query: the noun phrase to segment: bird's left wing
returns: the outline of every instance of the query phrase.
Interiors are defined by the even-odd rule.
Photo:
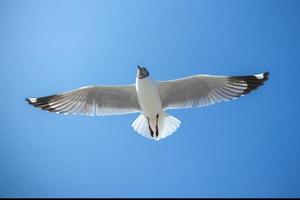
[[[185,78],[167,81],[163,81],[158,83],[158,87],[162,103],[164,109],[179,109],[186,108],[199,107],[211,105],[219,102],[231,100],[243,96],[256,89],[260,86],[268,79],[269,74],[270,73],[266,72],[261,74],[246,76],[221,76],[201,75],[197,75]]]
[[[125,85],[123,86],[88,86],[84,87],[74,90],[54,95],[37,98],[26,98],[26,101],[30,104],[36,107],[52,112],[67,114],[80,114],[92,116],[95,115],[112,115],[125,114],[132,113],[140,111],[140,107],[138,101],[136,92],[135,85]]]

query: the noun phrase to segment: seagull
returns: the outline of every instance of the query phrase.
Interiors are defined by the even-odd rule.
[[[138,133],[147,138],[157,141],[171,135],[178,129],[181,123],[178,119],[165,112],[170,109],[184,109],[207,106],[217,103],[236,99],[245,95],[256,89],[263,84],[269,77],[269,72],[266,72],[254,75],[240,76],[223,76],[199,74],[174,80],[160,81],[156,81],[149,75],[149,71],[145,67],[137,66],[136,84],[111,86],[93,85],[82,87],[81,88],[57,94],[36,98],[28,98],[24,99],[31,105],[51,112],[66,114],[95,116],[116,115],[135,113],[141,113],[138,117],[132,124],[133,129]]]

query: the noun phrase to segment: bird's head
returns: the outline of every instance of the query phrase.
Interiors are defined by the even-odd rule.
[[[137,77],[140,79],[142,79],[148,76],[149,76],[149,74],[148,70],[144,67],[142,67],[138,65],[137,68],[138,68],[137,71]]]

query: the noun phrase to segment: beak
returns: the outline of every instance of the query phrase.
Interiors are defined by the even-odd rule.
[[[139,65],[137,66],[138,70],[141,70],[142,69]]]

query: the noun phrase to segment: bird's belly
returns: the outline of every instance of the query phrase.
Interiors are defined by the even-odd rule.
[[[159,114],[162,110],[162,105],[159,93],[155,82],[151,80],[143,79],[142,79],[137,82],[137,90],[138,100],[143,113],[145,115],[150,118],[155,118],[157,114]]]

